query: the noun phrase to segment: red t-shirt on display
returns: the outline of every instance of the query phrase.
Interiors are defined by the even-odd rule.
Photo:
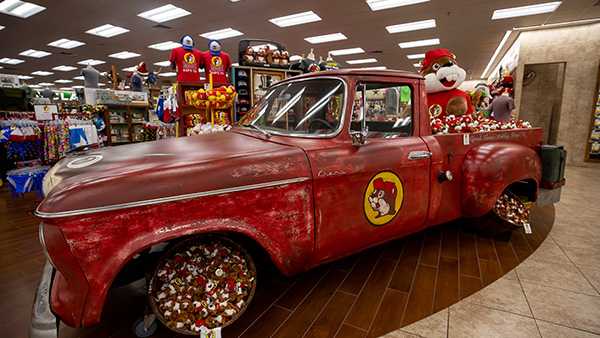
[[[213,79],[213,83],[218,84],[228,84],[227,73],[231,67],[231,63],[229,55],[225,52],[221,51],[220,56],[215,56],[211,55],[210,51],[202,52],[202,53],[206,76],[206,81],[209,81],[209,74],[212,74]]]
[[[197,49],[187,50],[182,47],[179,47],[172,50],[170,58],[170,62],[175,63],[177,68],[177,82],[196,82],[200,81],[200,73],[199,68],[204,66],[202,52]]]
[[[461,90],[455,89],[450,90],[438,92],[437,93],[427,94],[427,99],[429,112],[432,116],[441,118],[448,115],[447,111],[450,104],[466,106],[466,114],[472,114],[474,111],[472,103],[471,98],[468,94]]]

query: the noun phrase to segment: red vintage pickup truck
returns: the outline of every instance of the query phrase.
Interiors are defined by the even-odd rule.
[[[44,181],[45,198],[35,212],[40,219],[39,237],[48,260],[34,305],[31,333],[34,337],[56,336],[57,319],[73,327],[90,326],[99,322],[107,293],[120,273],[160,245],[195,236],[217,233],[261,249],[282,273],[291,275],[431,226],[464,217],[479,217],[489,212],[504,191],[515,190],[535,202],[540,188],[542,168],[539,152],[543,130],[532,128],[462,134],[432,135],[423,78],[415,74],[398,71],[341,70],[293,77],[271,87],[237,127],[225,132],[87,151],[75,157],[65,158],[51,169]]]

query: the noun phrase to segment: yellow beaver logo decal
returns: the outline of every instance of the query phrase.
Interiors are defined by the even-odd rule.
[[[386,224],[392,220],[398,213],[402,205],[403,199],[403,186],[398,176],[394,172],[386,171],[378,174],[371,179],[365,192],[364,201],[364,211],[367,218],[371,224],[379,226]]]

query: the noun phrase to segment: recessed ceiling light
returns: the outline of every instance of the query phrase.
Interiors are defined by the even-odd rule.
[[[158,74],[159,76],[164,77],[172,77],[177,75],[177,73],[173,72],[164,72],[166,73],[162,73]]]
[[[108,38],[129,32],[130,30],[122,27],[116,26],[110,24],[106,24],[86,31],[86,33],[102,37]]]
[[[280,27],[286,27],[314,22],[320,21],[322,20],[317,14],[312,11],[305,11],[307,12],[298,13],[286,16],[269,19],[270,22]]]
[[[542,3],[539,4],[524,6],[502,9],[493,11],[492,20],[503,19],[507,18],[525,16],[553,12],[561,5],[561,1],[554,2]]]
[[[365,59],[361,59],[351,60],[345,61],[349,64],[359,64],[372,63],[377,62],[377,59],[373,58],[369,58]]]
[[[84,78],[84,77],[80,75],[80,76],[73,77],[74,80],[82,80],[83,82]]]
[[[331,55],[336,56],[348,55],[355,54],[364,53],[365,51],[361,48],[347,48],[349,49],[345,49],[333,50],[329,52]]]
[[[407,55],[407,58],[410,59],[420,59],[425,57],[425,54],[423,53],[421,54],[413,54]]]
[[[2,13],[23,18],[27,18],[42,11],[46,9],[45,7],[35,4],[27,2],[16,0],[5,0],[0,3],[0,13]]]
[[[53,83],[41,82],[43,83],[38,83],[39,86],[54,86],[54,85]]]
[[[243,33],[237,30],[230,28],[225,28],[227,29],[223,29],[209,32],[201,34],[199,35],[207,39],[221,40],[224,39],[237,36],[243,35]]]
[[[305,38],[306,41],[312,44],[316,44],[335,41],[344,40],[348,39],[347,38],[344,34],[340,33],[332,33],[334,34],[329,34],[317,36],[309,37]]]
[[[74,82],[71,80],[63,79],[59,79],[54,81],[56,83],[70,83]]]
[[[385,70],[388,68],[384,66],[375,66],[373,67],[363,67],[358,69],[367,70]]]
[[[93,66],[106,63],[105,62],[105,61],[98,60],[92,59],[86,59],[88,60],[84,60],[77,63],[83,65],[89,65]]]
[[[139,13],[138,16],[155,22],[160,23],[168,21],[185,16],[189,15],[192,13],[176,6],[169,4],[145,12]]]
[[[410,48],[428,46],[436,45],[440,44],[440,41],[437,37],[433,39],[419,40],[415,41],[399,43],[400,48]]]
[[[74,89],[84,88],[84,86],[80,85],[75,85],[71,87]]]
[[[43,76],[47,76],[55,74],[53,72],[43,71],[35,71],[31,73],[32,75]]]
[[[73,90],[73,88],[71,87],[61,87],[60,90],[67,91]]]
[[[53,67],[52,69],[54,70],[66,72],[64,71],[71,71],[77,69],[77,68],[72,66],[60,65],[62,66]]]
[[[0,30],[6,29],[5,28],[5,26],[1,26],[0,24]]]
[[[136,70],[137,68],[137,66],[132,66],[130,67],[129,67],[121,69],[123,71],[128,72],[132,72]]]
[[[7,64],[9,64],[14,65],[19,64],[24,62],[24,60],[9,58],[0,58],[0,63]]]
[[[148,46],[148,48],[164,51],[166,50],[170,50],[181,46],[181,44],[176,42],[171,41],[167,41],[165,42],[153,44]]]
[[[162,62],[157,62],[153,64],[161,67],[168,67],[172,64],[171,63],[170,61],[160,61]]]
[[[32,76],[24,75],[19,75],[18,78],[22,80],[26,80],[34,78]]]
[[[36,89],[37,88],[41,88],[41,87],[40,85],[30,84],[32,85],[28,85],[28,87]]]
[[[31,49],[29,49],[19,53],[19,55],[36,58],[40,58],[45,57],[49,55],[51,55],[51,53],[44,51],[37,50]]]
[[[392,8],[410,5],[427,2],[430,0],[366,0],[367,4],[368,4],[372,11],[377,11]]]
[[[98,86],[103,87],[107,85],[103,83],[99,83]]]
[[[127,51],[121,51],[123,52],[113,53],[115,54],[110,54],[109,57],[120,59],[127,59],[137,57],[138,57],[141,55],[136,53]]]
[[[66,49],[70,49],[85,45],[85,43],[79,41],[63,38],[58,40],[57,40],[48,44],[48,46],[52,46],[54,47]]]
[[[390,34],[396,33],[413,31],[426,29],[435,28],[436,26],[436,19],[431,19],[429,20],[425,20],[407,23],[387,26],[386,29]]]

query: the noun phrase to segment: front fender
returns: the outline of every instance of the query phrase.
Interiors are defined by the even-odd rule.
[[[245,191],[117,211],[94,214],[81,218],[74,218],[61,225],[74,256],[78,259],[90,285],[81,322],[83,326],[93,325],[99,322],[106,296],[115,277],[132,257],[158,243],[189,235],[219,232],[237,233],[254,240],[270,255],[275,265],[285,274],[292,274],[301,271],[308,263],[314,248],[314,228],[312,190],[312,181],[296,183],[261,189]]]
[[[531,180],[535,181],[537,191],[541,176],[541,162],[538,154],[533,149],[519,144],[506,142],[485,143],[472,149],[466,154],[463,166],[462,211],[464,217],[477,217],[482,216],[491,210],[499,197],[510,184],[523,180]]]

